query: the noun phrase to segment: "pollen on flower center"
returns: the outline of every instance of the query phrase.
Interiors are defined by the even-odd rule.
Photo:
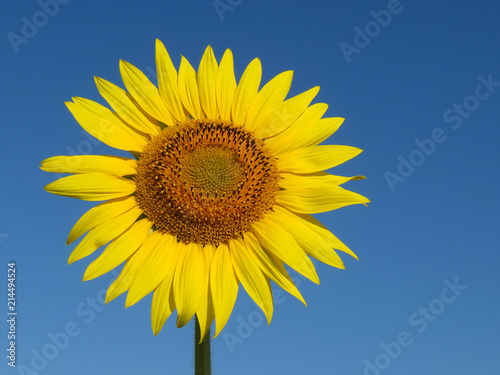
[[[262,218],[265,213],[272,208],[278,188],[279,174],[274,159],[263,142],[242,127],[222,120],[189,120],[178,125],[167,128],[147,145],[138,162],[136,181],[137,188],[136,199],[146,215],[154,222],[157,229],[175,236],[181,241],[216,245],[241,235],[250,229],[253,222]]]

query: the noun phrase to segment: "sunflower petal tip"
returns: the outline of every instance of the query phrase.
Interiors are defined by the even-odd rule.
[[[213,339],[214,339],[219,335],[221,330],[217,330],[217,328],[212,338]]]
[[[176,321],[176,324],[177,328],[180,328],[184,325],[181,325],[182,321],[181,323],[181,315],[178,313]]]
[[[251,63],[255,62],[255,64],[259,64],[257,65],[261,67],[262,63],[261,65],[261,60],[257,57],[255,58],[251,61]]]
[[[111,289],[112,286],[109,287],[107,291],[105,298],[105,305],[106,305],[117,297],[117,295],[113,293],[112,289]]]
[[[287,76],[287,78],[292,79],[294,74],[294,70],[288,70],[282,73],[282,74]]]
[[[136,303],[138,302],[134,295],[132,299],[132,295],[130,293],[130,289],[129,292],[127,295],[127,297],[125,303],[125,309],[129,308],[130,307]]]
[[[269,316],[266,315],[266,318],[268,326],[271,324],[272,318],[272,311],[269,315],[268,313]]]
[[[352,176],[351,180],[362,180],[366,179],[366,177],[361,175],[358,175],[353,177]]]

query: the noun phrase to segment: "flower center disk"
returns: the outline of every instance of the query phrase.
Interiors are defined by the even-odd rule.
[[[244,165],[238,161],[236,156],[232,150],[219,146],[208,146],[197,148],[183,156],[180,162],[180,180],[192,187],[198,192],[205,193],[209,195],[228,195],[240,188],[244,180]]]
[[[166,128],[147,145],[138,162],[136,181],[137,189],[136,198],[139,205],[158,230],[176,236],[180,242],[218,245],[240,235],[251,229],[251,224],[260,219],[274,204],[280,176],[274,159],[263,142],[242,127],[223,120],[206,120],[189,120],[178,125]]]

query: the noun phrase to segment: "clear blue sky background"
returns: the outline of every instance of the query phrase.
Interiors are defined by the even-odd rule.
[[[92,257],[68,266],[66,261],[73,247],[65,247],[65,238],[77,218],[95,204],[51,195],[41,188],[57,177],[37,169],[41,160],[50,156],[79,152],[98,154],[113,153],[107,146],[91,142],[62,103],[75,95],[101,101],[93,80],[94,74],[121,85],[118,62],[121,58],[144,70],[153,69],[155,37],[163,40],[177,67],[182,53],[196,68],[206,46],[211,44],[219,61],[226,47],[233,49],[237,78],[254,56],[262,59],[264,82],[285,70],[295,70],[291,96],[318,85],[322,88],[315,101],[330,104],[326,116],[347,118],[342,128],[326,143],[354,145],[365,150],[360,156],[335,170],[338,174],[367,176],[367,180],[351,182],[347,187],[371,198],[370,207],[350,206],[318,217],[359,255],[359,262],[345,256],[346,271],[318,264],[321,286],[297,277],[298,286],[308,303],[308,309],[288,294],[277,298],[274,319],[267,327],[259,310],[243,292],[222,335],[213,341],[213,374],[324,374],[361,375],[479,374],[495,372],[500,354],[498,196],[500,77],[500,4],[493,1],[381,1],[363,2],[219,0],[227,11],[216,10],[212,1],[66,1],[44,17],[41,5],[34,0],[4,2],[0,17],[2,94],[0,260],[1,349],[0,374],[192,374],[192,325],[177,330],[171,318],[156,338],[150,328],[150,296],[125,311],[124,295],[103,308],[102,296],[113,275],[82,283],[81,278]],[[16,370],[7,366],[7,261],[17,262]],[[25,39],[23,44],[9,41],[9,32]],[[37,31],[23,26],[26,21],[38,23]],[[60,347],[54,352],[53,338],[58,338]],[[65,340],[66,329],[74,336]]]

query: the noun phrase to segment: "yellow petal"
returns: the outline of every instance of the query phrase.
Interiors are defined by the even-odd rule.
[[[273,311],[273,299],[271,287],[269,280],[266,276],[264,276],[260,268],[249,254],[242,239],[233,239],[229,244],[231,257],[234,269],[239,280],[242,284],[248,294],[263,311],[266,316],[268,324],[271,322]]]
[[[141,251],[142,247],[128,258],[119,276],[113,283],[108,290],[105,303],[107,303],[129,289],[131,284],[144,263],[146,262],[150,253],[149,251]],[[147,241],[156,242],[161,238],[161,233],[155,231],[148,236]]]
[[[178,81],[179,92],[182,103],[191,116],[196,119],[200,119],[204,117],[202,113],[199,96],[198,87],[196,79],[196,72],[190,64],[187,59],[182,56],[179,70]]]
[[[343,243],[334,235],[320,222],[312,216],[308,214],[304,214],[296,213],[295,215],[301,219],[303,224],[307,226],[315,232],[317,236],[321,237],[329,242],[332,247],[336,249],[340,250],[350,255],[356,259],[358,259],[358,257]]]
[[[155,290],[153,294],[152,304],[151,311],[151,319],[153,332],[155,336],[160,332],[166,321],[171,314],[175,309],[175,303],[172,291],[172,283],[173,273],[166,276],[160,284]]]
[[[199,322],[200,328],[200,339],[199,343],[201,343],[207,334],[213,321],[215,317],[210,287],[209,283],[207,283],[207,289],[203,292],[199,307],[196,313]],[[207,263],[208,271],[210,266],[213,256],[215,252],[215,245],[206,244],[203,249]]]
[[[353,204],[365,204],[370,202],[367,198],[361,195],[342,188],[339,186],[329,186],[325,187],[303,188],[290,188],[287,190],[278,190],[276,202],[290,210],[299,213],[319,213],[329,211]]]
[[[109,303],[109,302],[117,297],[127,291],[129,287],[135,273],[137,269],[138,263],[133,261],[139,257],[138,252],[135,252],[132,256],[128,258],[122,270],[119,275],[115,280],[110,286],[107,291],[105,300],[105,304]]]
[[[328,105],[323,103],[317,103],[307,108],[297,120],[292,123],[289,127],[282,132],[272,137],[265,140],[266,144],[273,150],[273,155],[277,156],[283,154],[285,154],[305,146],[303,140],[305,134],[315,133],[317,129],[316,125],[327,110]]]
[[[210,266],[210,283],[216,322],[216,328],[214,338],[218,335],[226,324],[233,309],[238,293],[238,282],[235,275],[228,246],[225,244],[220,244],[216,250]]]
[[[219,117],[216,98],[216,80],[218,68],[218,64],[213,53],[212,47],[208,46],[205,51],[203,56],[200,62],[197,77],[201,106],[207,118],[216,119]]]
[[[276,76],[263,87],[256,96],[249,107],[245,124],[249,130],[254,131],[259,130],[261,123],[281,105],[286,97],[290,88],[293,76],[293,71],[286,71]]]
[[[340,117],[334,117],[330,118],[323,118],[318,121],[312,128],[312,126],[307,129],[303,129],[299,130],[295,127],[291,133],[293,137],[299,134],[303,138],[301,142],[301,147],[306,147],[313,146],[317,145],[325,140],[329,137],[336,132],[343,123],[345,119]]]
[[[253,59],[243,73],[235,92],[231,110],[233,122],[237,125],[244,125],[245,123],[248,108],[257,94],[261,80],[262,72],[261,61],[257,58]]]
[[[216,81],[216,88],[217,102],[220,118],[227,121],[231,121],[231,107],[235,93],[236,87],[236,83],[234,71],[233,58],[231,50],[227,49],[222,58],[218,69]]]
[[[151,83],[144,73],[134,66],[126,61],[120,60],[120,70],[123,82],[129,92],[142,109],[152,117],[168,125],[174,125],[174,119],[163,102],[155,85]]]
[[[262,220],[254,223],[252,227],[256,236],[266,250],[276,256],[298,272],[319,285],[319,279],[316,273],[314,266],[311,261],[286,229],[280,225],[285,223],[278,223],[273,221],[273,218],[268,215]]]
[[[75,155],[73,156],[55,156],[44,160],[41,164],[41,169],[48,172],[63,173],[104,173],[122,176],[136,174],[137,160],[116,156],[86,155]]]
[[[84,200],[95,201],[106,200],[126,196],[135,192],[136,186],[134,181],[105,173],[93,173],[89,174],[80,174],[64,177],[51,183],[44,187],[45,190],[53,194],[76,198]]]
[[[159,91],[160,95],[168,109],[171,113],[177,122],[183,122],[186,118],[180,97],[177,81],[178,77],[177,72],[166,49],[161,41],[157,39],[156,42],[156,61]]]
[[[141,110],[138,103],[133,98],[133,97],[124,90],[103,78],[95,77],[96,86],[103,97],[121,118],[129,125],[141,132],[148,134],[156,135],[161,131],[157,121],[151,117],[147,117]]]
[[[301,301],[305,305],[307,306],[305,301],[293,282],[291,278],[286,270],[282,261],[270,253],[263,249],[259,241],[250,231],[244,234],[244,240],[250,255],[262,271],[280,287]]]
[[[177,238],[168,234],[160,234],[158,241],[146,241],[143,245],[140,250],[149,253],[145,261],[137,271],[132,282],[127,295],[126,308],[132,305],[154,290],[166,276],[174,271],[177,257]]]
[[[87,132],[102,142],[112,147],[123,150],[141,152],[149,140],[144,135],[140,134],[122,122],[117,115],[107,108],[99,104],[87,99],[74,97],[72,102],[64,102],[77,121]]]
[[[96,278],[108,272],[121,264],[128,258],[144,243],[153,224],[153,223],[146,218],[134,223],[131,227],[109,244],[102,254],[88,266],[83,278],[84,281]]]
[[[198,309],[202,298],[202,294],[206,291],[206,286],[208,282],[208,272],[202,246],[194,243],[186,245],[179,241],[180,248],[179,252],[180,255],[177,264],[173,281],[173,288],[176,307],[178,312],[177,325],[179,328],[188,323]]]
[[[286,129],[300,117],[320,90],[319,87],[315,87],[303,93],[289,99],[272,109],[268,116],[257,124],[256,123],[255,134],[261,139],[270,137],[280,133]]]
[[[333,175],[326,172],[315,172],[317,173],[305,174],[280,173],[281,179],[279,184],[283,189],[299,188],[307,186],[308,187],[322,187],[337,186],[343,184],[348,181],[355,180],[364,179],[364,176],[358,176],[348,177]]]
[[[280,221],[286,223],[286,228],[292,235],[297,242],[308,255],[312,256],[322,262],[338,268],[344,269],[345,267],[341,259],[333,249],[330,241],[323,237],[319,236],[310,228],[297,216],[289,211],[275,204],[274,209],[274,213],[269,214],[276,217],[277,221]]]
[[[69,258],[68,263],[70,264],[91,254],[100,247],[105,245],[109,242],[117,237],[127,230],[143,212],[139,207],[135,207],[121,215],[90,230],[89,232],[75,248]]]
[[[363,151],[358,148],[349,146],[335,145],[325,145],[321,146],[314,146],[301,148],[278,158],[277,163],[280,170],[284,172],[299,173],[309,173],[321,171],[334,167],[356,156]]]
[[[67,242],[68,246],[70,244],[79,237],[91,229],[115,218],[130,210],[137,205],[134,195],[130,197],[123,197],[104,202],[86,212],[77,222],[72,229],[68,237]]]

